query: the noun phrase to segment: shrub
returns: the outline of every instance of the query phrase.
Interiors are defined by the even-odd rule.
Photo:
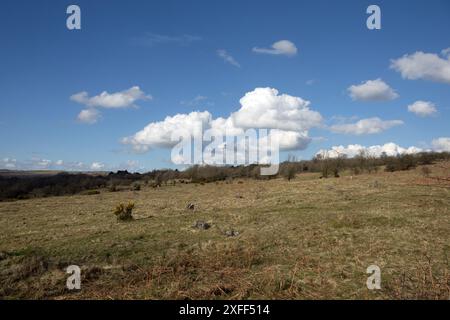
[[[431,169],[429,167],[425,166],[423,166],[421,170],[423,175],[426,177],[429,177],[431,173]]]
[[[133,187],[132,190],[135,191],[140,191],[141,189],[141,185],[139,183],[135,183],[134,185],[133,183]]]
[[[134,208],[134,203],[130,202],[126,206],[122,203],[121,203],[115,208],[114,213],[116,216],[118,221],[128,221],[133,220],[132,212]]]
[[[84,195],[95,195],[100,194],[100,191],[96,190],[88,190],[82,193]]]
[[[296,172],[297,171],[295,166],[294,163],[286,163],[282,168],[281,173],[283,177],[289,181],[294,178],[295,178]]]

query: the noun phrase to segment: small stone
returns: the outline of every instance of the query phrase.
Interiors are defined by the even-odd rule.
[[[200,220],[196,221],[193,225],[193,229],[194,228],[205,230],[209,229],[211,226],[210,224],[202,220]]]
[[[195,205],[192,203],[188,203],[188,206],[187,204],[186,209],[190,210],[194,210],[195,209]]]
[[[226,232],[225,230],[225,235],[228,237],[234,237],[239,235],[239,232],[234,230],[227,230]]]

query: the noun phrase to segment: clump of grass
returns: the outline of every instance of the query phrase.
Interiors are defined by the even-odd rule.
[[[128,221],[133,220],[132,212],[135,206],[135,204],[131,202],[129,202],[128,205],[121,203],[115,208],[114,213],[116,216],[118,221]]]

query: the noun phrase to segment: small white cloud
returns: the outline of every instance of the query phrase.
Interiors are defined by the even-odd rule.
[[[450,48],[442,50],[442,59],[438,54],[426,53],[419,51],[409,55],[407,54],[398,59],[391,60],[391,68],[401,73],[402,77],[405,79],[414,80],[421,79],[450,84]]]
[[[357,144],[345,146],[334,146],[328,150],[323,149],[316,153],[316,155],[320,155],[327,158],[335,158],[345,156],[351,158],[359,155],[363,152],[367,155],[375,157],[379,157],[385,154],[388,156],[395,156],[403,154],[414,154],[419,153],[425,151],[420,148],[414,147],[404,148],[394,143],[390,142],[383,145],[377,145],[366,147]]]
[[[50,167],[52,165],[52,161],[47,159],[35,159],[35,164],[39,167],[46,169]]]
[[[114,93],[109,93],[106,91],[104,91],[100,94],[96,96],[90,97],[86,91],[75,94],[70,97],[71,100],[76,102],[87,106],[91,108],[95,107],[108,108],[120,108],[135,107],[135,102],[139,100],[149,100],[153,98],[149,95],[147,95],[137,86],[130,88],[130,89]]]
[[[368,101],[386,101],[395,99],[399,97],[399,95],[383,81],[380,78],[375,80],[369,80],[359,85],[353,85],[348,88],[350,95],[353,100]]]
[[[100,116],[100,113],[95,109],[89,108],[91,109],[87,109],[81,110],[77,117],[77,120],[82,123],[89,124],[93,124],[97,122]]]
[[[236,67],[240,67],[240,64],[229,54],[228,54],[226,50],[220,49],[217,51],[218,56],[224,60],[226,62]]]
[[[105,166],[103,163],[97,162],[93,162],[90,167],[91,170],[96,170],[94,171],[101,170],[106,167]]]
[[[450,152],[450,137],[439,137],[441,138],[434,139],[432,142],[432,146],[434,151],[441,152]]]
[[[337,133],[357,135],[370,134],[375,134],[380,133],[386,130],[395,126],[402,125],[404,121],[398,120],[382,120],[378,117],[369,118],[360,120],[355,123],[345,124],[338,124],[330,126],[330,131]]]
[[[271,48],[260,48],[256,47],[252,48],[253,52],[267,54],[278,55],[293,56],[297,54],[298,50],[294,43],[288,40],[282,40],[276,42],[272,44]]]
[[[62,160],[57,160],[55,163],[55,165],[59,166],[63,166],[64,165],[64,161]]]
[[[431,102],[425,101],[417,101],[412,104],[408,106],[408,111],[414,113],[419,116],[424,117],[433,115],[437,113],[437,110],[435,106],[436,105]]]
[[[0,163],[0,168],[8,169],[10,170],[17,169],[17,161],[16,159],[8,158],[4,158]]]

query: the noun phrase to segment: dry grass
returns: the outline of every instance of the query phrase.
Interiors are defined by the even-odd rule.
[[[378,173],[351,177],[345,174],[340,178],[320,179],[314,174],[300,175],[289,182],[283,179],[266,181],[244,180],[240,183],[181,184],[159,188],[143,186],[140,192],[130,191],[113,193],[103,190],[100,194],[45,198],[0,203],[0,298],[101,299],[121,298],[156,299],[252,299],[256,298],[295,299],[341,298],[346,299],[450,299],[449,261],[450,247],[450,189],[444,178],[449,178],[450,166],[448,162],[431,166],[430,176],[425,178],[420,168],[408,172]],[[65,267],[72,264],[82,267],[82,291],[70,292],[65,289]],[[111,213],[117,203],[135,202],[134,221],[119,224]],[[382,272],[382,290],[371,291],[366,288],[366,268],[372,264],[380,265]],[[204,220],[213,226],[207,230],[191,228],[196,220]],[[239,236],[226,237],[225,230],[238,230]],[[195,204],[195,210],[186,210],[187,203]]]

